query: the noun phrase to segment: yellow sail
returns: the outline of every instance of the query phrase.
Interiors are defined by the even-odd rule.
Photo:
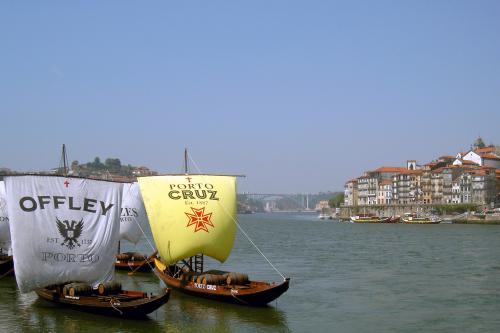
[[[138,181],[156,246],[163,260],[169,264],[173,264],[182,259],[201,253],[223,262],[227,259],[233,246],[236,229],[234,221],[236,216],[236,178],[231,176],[193,175],[172,175],[166,176],[139,177]]]

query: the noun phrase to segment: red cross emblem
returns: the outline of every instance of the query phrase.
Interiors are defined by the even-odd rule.
[[[194,232],[196,232],[200,230],[204,230],[208,233],[209,231],[207,227],[207,225],[213,227],[214,227],[213,222],[212,224],[211,219],[212,213],[204,214],[205,207],[198,209],[191,207],[191,209],[194,214],[189,213],[185,213],[186,215],[189,219],[189,221],[186,227],[190,227],[191,225],[195,225],[195,229]]]

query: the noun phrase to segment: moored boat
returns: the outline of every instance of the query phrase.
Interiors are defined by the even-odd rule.
[[[148,295],[144,292],[123,290],[119,288],[110,288],[114,275],[114,265],[119,234],[119,223],[122,188],[121,183],[64,176],[45,176],[25,175],[5,177],[8,210],[11,226],[11,233],[17,284],[21,293],[35,291],[39,297],[66,307],[70,307],[78,310],[126,318],[130,316],[143,316],[153,311],[168,301],[170,291],[166,290],[158,296]],[[71,286],[75,288],[73,293],[64,290],[72,280]],[[96,285],[104,288],[102,294]]]
[[[183,272],[179,265],[166,266],[163,262],[156,258],[154,261],[156,269],[155,274],[170,287],[190,295],[220,301],[237,304],[253,306],[264,306],[276,299],[288,290],[290,278],[286,278],[283,282],[279,283],[249,280],[245,274],[242,279],[231,281],[231,276],[241,276],[241,273],[217,271],[208,271],[195,274],[191,271]]]
[[[401,216],[399,215],[394,215],[390,217],[388,222],[386,223],[399,223],[401,220]]]
[[[229,257],[234,243],[236,228],[236,176],[197,174],[187,174],[187,152],[185,152],[185,174],[142,177],[138,179],[152,232],[160,257],[154,259],[156,275],[169,286],[184,293],[215,300],[251,306],[263,306],[271,302],[288,290],[290,279],[280,274],[284,281],[275,283],[251,280],[247,274],[208,270],[204,270],[204,255],[210,256],[222,263]]]
[[[146,272],[151,272],[153,265],[152,260],[147,258],[145,254],[134,252],[130,252],[120,253],[120,245],[122,240],[127,240],[133,244],[137,244],[142,236],[149,227],[143,201],[141,197],[137,182],[127,183],[123,185],[122,202],[120,217],[120,232],[118,246],[118,254],[116,255],[115,268],[120,270]]]
[[[403,223],[408,224],[439,224],[442,220],[439,218],[435,216],[429,216],[421,215],[414,213],[406,213],[402,218]]]
[[[135,291],[119,290],[109,293],[100,293],[100,288],[94,289],[90,287],[90,291],[82,292],[67,292],[64,284],[45,287],[35,290],[36,294],[41,298],[73,309],[102,315],[129,318],[144,317],[148,314],[154,311],[167,302],[170,296],[170,289],[165,289],[160,295],[149,295],[145,292]]]
[[[0,278],[9,275],[13,275],[14,273],[14,268],[13,257],[10,255],[2,253],[0,253]]]
[[[130,271],[147,272],[151,272],[153,265],[153,261],[147,258],[144,254],[135,252],[123,252],[125,253],[120,253],[116,255],[115,268],[119,270]]]
[[[5,197],[5,186],[4,181],[0,181],[0,278],[7,275],[13,275],[14,273],[13,257],[10,255],[11,249],[11,243],[9,221],[7,211],[7,207]]]
[[[353,216],[352,218],[351,216],[351,221],[355,223],[389,223],[390,221],[390,217],[386,217],[368,216]]]

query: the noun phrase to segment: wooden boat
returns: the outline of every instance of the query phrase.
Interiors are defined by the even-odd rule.
[[[133,252],[127,252],[123,253],[117,254],[115,264],[115,268],[119,270],[132,271],[147,272],[151,272],[154,264],[152,260],[148,260],[146,256],[142,254]]]
[[[0,253],[0,278],[9,275],[14,275],[14,268],[13,257],[2,253]]]
[[[401,220],[401,216],[397,215],[392,215],[394,216],[391,216],[388,222],[389,223],[399,223]]]
[[[187,152],[185,152],[185,174],[144,177],[138,177],[141,192],[151,229],[160,258],[154,260],[156,275],[169,286],[187,294],[227,302],[255,306],[262,306],[271,302],[288,290],[290,279],[280,274],[284,280],[279,283],[272,283],[250,280],[247,275],[217,271],[204,271],[204,254],[221,262],[225,261],[231,253],[236,232],[236,176],[187,174]]]
[[[368,216],[363,217],[357,216],[353,216],[352,218],[351,216],[351,221],[355,223],[390,223],[390,217],[386,217]]]
[[[240,283],[230,284],[227,283],[230,272],[216,271],[208,271],[197,274],[189,274],[191,271],[184,272],[178,264],[167,266],[157,258],[155,258],[155,274],[170,287],[180,291],[186,294],[224,302],[253,306],[264,306],[276,299],[288,290],[290,279],[286,278],[282,283],[272,283],[261,281],[253,281],[246,279]],[[222,278],[212,278],[213,274],[214,275]],[[213,282],[209,282],[211,278]]]
[[[170,294],[169,289],[157,296],[148,295],[140,291],[125,291],[120,288],[111,288],[109,283],[113,278],[115,269],[114,265],[119,234],[119,229],[122,183],[63,176],[22,175],[5,177],[10,223],[17,283],[21,293],[35,291],[42,298],[61,305],[84,311],[123,317],[146,315],[167,302]],[[82,281],[86,287],[73,293],[64,291],[64,287],[69,287],[66,281]],[[90,286],[103,285],[103,292],[95,292]]]
[[[442,221],[440,218],[433,216],[425,216],[419,215],[415,213],[406,213],[402,218],[403,223],[408,224],[438,224]]]
[[[9,221],[7,211],[5,185],[4,181],[0,181],[0,278],[9,275],[13,275],[14,271],[13,258],[9,253],[11,249],[11,245]]]
[[[167,302],[170,296],[170,289],[165,289],[163,293],[155,296],[151,296],[144,292],[121,290],[114,293],[99,293],[100,288],[84,295],[72,294],[65,292],[64,284],[62,284],[34,290],[40,298],[77,310],[110,316],[115,316],[127,318],[132,317],[143,317],[154,311]]]
[[[128,241],[134,244],[138,243],[145,230],[149,228],[144,205],[137,182],[129,183],[123,185],[122,199],[122,203],[120,215],[120,230],[118,246],[118,253],[116,256],[115,269],[130,271],[151,272],[153,264],[152,260],[147,260],[147,256],[141,253],[131,252],[120,253],[120,245],[122,240]]]

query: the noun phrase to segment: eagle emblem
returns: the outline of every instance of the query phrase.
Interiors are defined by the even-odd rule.
[[[61,243],[62,246],[66,245],[70,250],[74,248],[76,244],[79,248],[80,245],[77,239],[81,235],[83,228],[83,219],[78,222],[73,220],[69,221],[70,220],[63,220],[62,222],[56,218],[57,222],[57,226],[60,234],[64,239],[63,243]]]

